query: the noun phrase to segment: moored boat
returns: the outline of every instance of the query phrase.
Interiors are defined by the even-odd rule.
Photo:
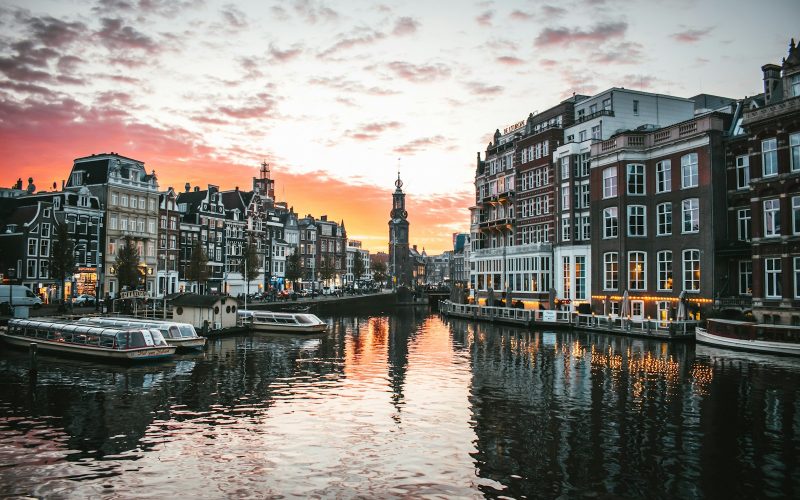
[[[324,333],[328,325],[315,315],[306,313],[279,312],[261,311],[246,311],[239,311],[239,315],[244,325],[249,326],[252,330],[268,332],[291,333],[303,334]]]
[[[108,326],[149,328],[159,330],[168,344],[174,346],[180,350],[189,350],[202,349],[206,343],[206,339],[198,335],[191,324],[160,320],[118,317],[87,317],[79,319],[80,322]]]
[[[800,355],[800,327],[784,325],[762,324],[750,322],[716,319],[709,319],[706,328],[699,328],[695,330],[696,340],[701,343],[721,347],[759,352],[778,354]]]
[[[35,343],[41,352],[56,355],[77,355],[94,358],[104,361],[150,361],[169,357],[173,355],[176,348],[167,344],[159,330],[142,327],[113,327],[72,322],[49,320],[11,319],[5,329],[0,332],[0,339],[13,346],[26,348]]]

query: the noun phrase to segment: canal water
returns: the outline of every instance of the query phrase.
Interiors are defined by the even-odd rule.
[[[397,313],[329,318],[331,332],[315,338],[257,335],[212,340],[207,351],[160,364],[128,368],[40,357],[36,380],[30,378],[26,353],[0,351],[0,493],[5,496],[143,498],[295,497],[380,498],[396,497],[627,498],[719,498],[800,497],[800,360],[588,333],[537,331],[443,319],[423,309],[405,309]]]

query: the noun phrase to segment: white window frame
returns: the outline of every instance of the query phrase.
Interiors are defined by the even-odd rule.
[[[681,157],[681,183],[682,189],[685,189],[697,187],[699,183],[698,156],[697,153],[690,153]]]
[[[790,134],[789,138],[790,152],[790,167],[791,171],[800,171],[800,132]],[[800,75],[796,75],[796,77],[800,78]]]
[[[683,290],[687,292],[699,292],[701,283],[700,278],[702,271],[700,265],[700,249],[685,249],[682,253],[683,285]],[[687,267],[687,264],[694,263],[696,262],[698,275],[696,280],[694,276],[695,267]],[[686,258],[688,254],[690,258]],[[696,287],[693,286],[696,282]]]
[[[781,233],[780,208],[780,198],[771,198],[773,199],[763,200],[763,209],[764,217],[763,221],[764,225],[763,237],[767,238],[772,237],[780,237]]]
[[[612,207],[608,207],[603,210],[603,239],[610,239],[617,238],[619,234],[619,212],[618,207],[614,206]]]
[[[752,283],[753,285],[752,277],[753,273],[752,260],[741,260],[738,264],[738,287],[739,295],[752,295]]]
[[[736,169],[737,189],[744,189],[749,187],[750,183],[750,176],[749,155],[742,155],[735,158]]]
[[[793,257],[793,263],[794,273],[793,271],[794,298],[796,299],[800,298],[800,257]]]
[[[626,165],[626,194],[633,196],[641,196],[646,195],[646,185],[645,164],[635,164],[631,163]],[[631,185],[633,180],[633,186]]]
[[[688,234],[700,232],[700,211],[699,198],[690,198],[682,200],[682,234]],[[696,226],[691,224],[696,221]],[[687,230],[687,223],[689,227]]]
[[[647,290],[647,253],[643,251],[628,251],[628,289],[631,290],[642,291]],[[634,274],[632,271],[635,265],[639,264],[640,262],[642,267],[640,272],[641,276],[641,280],[638,279],[634,284]],[[640,256],[642,257],[641,261],[634,259],[634,256]],[[641,281],[641,287],[633,285],[638,285],[640,281]]]
[[[672,291],[674,286],[673,265],[673,252],[669,250],[662,250],[657,253],[657,291]]]
[[[607,252],[603,254],[603,290],[619,290],[619,253],[615,252]]]
[[[647,237],[647,211],[645,205],[627,205],[627,216],[626,220],[627,224],[627,237]],[[632,224],[632,217],[641,218],[641,222],[642,234],[637,234],[633,233],[632,230],[640,225],[637,225]],[[638,210],[641,209],[641,215],[633,215],[634,210]]]
[[[738,210],[737,211],[737,235],[739,241],[750,241],[752,234],[751,208],[743,208]]]
[[[667,159],[661,161],[656,164],[656,193],[665,193],[671,191],[671,160]]]
[[[667,236],[672,234],[672,202],[665,202],[657,205],[657,231],[656,236]]]
[[[778,299],[782,298],[781,267],[781,257],[769,257],[764,259],[764,270],[765,274],[764,291],[764,297],[772,299]]]
[[[615,198],[618,194],[618,184],[617,167],[609,167],[604,169],[602,175],[603,199]]]
[[[791,197],[792,217],[792,234],[796,235],[800,234],[800,195]]]
[[[761,141],[762,174],[762,177],[770,177],[778,175],[779,169],[777,151],[777,138],[772,137]]]

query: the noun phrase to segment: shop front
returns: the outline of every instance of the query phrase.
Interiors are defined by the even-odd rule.
[[[68,296],[89,295],[96,296],[97,288],[97,267],[79,267],[73,276],[74,290],[68,290]]]

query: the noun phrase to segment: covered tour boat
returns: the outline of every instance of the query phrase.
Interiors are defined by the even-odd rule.
[[[95,358],[102,361],[144,361],[155,360],[172,356],[177,348],[168,344],[158,330],[144,327],[112,327],[74,322],[50,320],[11,319],[5,329],[0,332],[0,339],[13,346],[26,348],[31,344],[35,344],[42,353],[58,355],[77,355]]]
[[[192,324],[150,319],[144,319],[120,317],[88,317],[78,320],[81,322],[107,326],[128,327],[147,328],[159,330],[168,344],[174,346],[179,350],[183,350],[202,349],[206,343],[206,339],[198,335]]]
[[[286,333],[310,334],[319,333],[324,333],[328,325],[315,315],[307,313],[277,312],[246,310],[238,312],[242,324],[247,326],[256,331]]]
[[[695,333],[697,342],[709,345],[760,352],[780,354],[800,355],[800,327],[794,326],[769,324],[717,319],[709,319],[706,328],[696,328]]]

